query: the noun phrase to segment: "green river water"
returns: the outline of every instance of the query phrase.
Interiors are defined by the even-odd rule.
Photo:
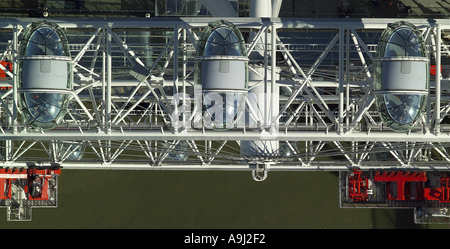
[[[154,229],[206,229],[215,228],[238,229],[244,228],[257,229],[347,229],[442,228],[448,229],[449,225],[416,225],[413,221],[413,209],[343,209],[339,208],[338,183],[338,172],[269,172],[268,178],[262,182],[257,182],[252,179],[250,172],[210,171],[114,171],[92,170],[63,170],[59,180],[59,202],[57,208],[34,208],[32,222],[6,222],[6,208],[0,209],[0,228],[8,228],[95,229],[99,228],[112,229],[120,228],[131,229],[149,228]]]

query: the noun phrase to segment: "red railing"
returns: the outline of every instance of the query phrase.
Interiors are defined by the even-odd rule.
[[[436,187],[424,187],[428,179],[425,172],[412,172],[406,171],[384,172],[375,171],[372,179],[374,183],[379,182],[386,182],[386,187],[385,192],[386,196],[386,200],[395,200],[399,201],[414,200],[436,200],[440,202],[450,202],[450,177],[446,174],[442,174]],[[349,198],[357,202],[362,202],[367,200],[369,196],[369,177],[359,170],[355,170],[348,176],[348,190]]]

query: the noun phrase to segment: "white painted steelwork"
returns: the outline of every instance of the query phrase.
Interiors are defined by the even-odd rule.
[[[11,58],[15,69],[1,86],[14,86],[0,92],[1,127],[0,132],[1,157],[0,166],[5,167],[20,167],[58,165],[68,169],[93,169],[232,170],[266,171],[271,170],[344,170],[354,167],[365,169],[397,169],[448,170],[450,166],[449,144],[450,138],[447,115],[450,110],[449,96],[450,82],[444,68],[442,75],[439,69],[430,82],[429,98],[424,115],[409,132],[393,132],[384,127],[375,111],[372,84],[374,56],[378,34],[397,19],[315,19],[236,17],[225,18],[244,33],[254,32],[252,39],[247,40],[248,53],[259,51],[263,56],[261,61],[249,61],[249,70],[260,76],[259,80],[249,81],[249,89],[261,85],[268,91],[279,87],[279,109],[264,109],[271,112],[269,124],[279,123],[267,130],[252,106],[247,104],[248,120],[253,122],[237,124],[237,128],[225,131],[216,131],[203,127],[199,115],[202,111],[194,104],[193,87],[193,66],[199,33],[210,23],[224,18],[119,18],[53,19],[66,33],[70,44],[80,44],[71,48],[74,85],[69,112],[59,126],[47,131],[37,130],[26,126],[17,110],[17,59],[18,37],[27,26],[40,19],[1,19],[1,29],[10,32],[0,53],[1,59]],[[449,55],[447,44],[440,37],[450,29],[450,19],[409,19],[421,32],[437,65],[441,65],[441,58]],[[246,157],[240,154],[240,140],[255,141],[279,141],[293,149],[292,156]],[[61,145],[74,142],[85,147],[84,157],[75,162],[67,160],[76,147]],[[286,33],[295,38],[319,34],[328,34],[318,45],[316,40],[286,39]],[[178,152],[189,156],[182,162],[170,161],[171,155]],[[149,31],[153,35],[147,44],[136,38]],[[264,67],[275,65],[279,70],[255,70],[257,64]],[[183,129],[174,129],[173,123],[179,121],[184,121]],[[373,40],[367,40],[361,34],[375,34]],[[380,161],[374,154],[385,155],[386,160]],[[153,57],[149,57],[147,51],[152,51]],[[175,108],[180,115],[173,115]]]

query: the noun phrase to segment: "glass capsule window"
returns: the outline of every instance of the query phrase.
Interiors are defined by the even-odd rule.
[[[390,25],[385,29],[381,36],[379,41],[377,50],[376,57],[380,58],[385,57],[428,57],[427,49],[422,35],[420,31],[415,26],[407,22],[401,21]]]
[[[232,129],[239,120],[244,110],[248,86],[248,61],[246,47],[244,39],[240,31],[230,22],[223,20],[219,20],[208,24],[203,31],[198,43],[196,54],[194,81],[196,86],[201,86],[201,96],[199,95],[195,98],[201,98],[202,104],[203,121],[204,127],[220,130]]]
[[[24,33],[21,40],[19,50],[19,68],[18,72],[19,78],[19,105],[26,120],[26,124],[34,128],[51,129],[57,126],[62,120],[66,114],[68,106],[69,98],[68,90],[72,89],[72,73],[70,52],[67,40],[64,33],[60,27],[54,23],[46,20],[31,23]],[[40,79],[44,79],[41,84]],[[60,58],[53,57],[58,55]],[[38,68],[36,71],[36,64]],[[41,67],[39,71],[39,64]]]
[[[420,103],[421,95],[401,94],[385,94],[384,97],[386,105],[386,108],[390,116],[397,122],[403,124],[411,123],[415,118],[419,112],[420,108]]]
[[[81,144],[79,144],[75,142],[76,143],[70,144],[66,144],[64,143],[61,147],[60,152],[58,156],[61,158],[69,151],[72,152],[67,156],[66,160],[71,161],[79,160],[83,157],[85,150],[85,146]]]
[[[235,33],[230,29],[226,27],[221,27],[214,30],[207,40],[203,56],[222,55],[226,55],[241,56],[241,52],[239,46],[239,40]]]
[[[65,114],[65,109],[63,112],[62,110],[68,101],[68,94],[54,93],[44,93],[41,92],[37,93],[21,93],[21,106],[23,106],[22,110],[27,118],[28,124],[34,127],[40,127],[44,129],[51,128],[61,120]]]
[[[233,24],[224,20],[220,20],[215,22],[210,23],[203,32],[201,37],[199,41],[199,44],[197,52],[197,56],[212,56],[216,55],[239,56],[247,56],[245,42],[241,33]]]
[[[411,29],[407,28],[401,28],[396,31],[398,32],[393,33],[387,43],[386,51],[384,56],[387,57],[406,56],[421,57],[421,50],[419,38],[417,36]]]
[[[166,160],[171,161],[186,161],[188,157],[188,153],[186,153],[187,150],[188,152],[190,148],[187,142],[185,141],[180,141],[171,151],[168,155],[167,154]],[[169,149],[170,146],[172,142],[168,142],[170,143],[165,143],[164,146],[165,149]]]
[[[387,58],[388,59],[376,61],[374,69],[374,85],[377,109],[384,124],[393,130],[401,132],[410,130],[423,114],[428,92],[429,79],[428,72],[428,53],[426,45],[421,33],[413,24],[403,21],[399,21],[388,26],[383,32],[378,43],[376,55],[377,59]],[[407,77],[402,78],[402,74],[409,74],[414,72],[403,72],[403,61],[410,61],[412,60],[416,61],[414,65],[423,65],[424,70],[415,72],[421,74],[413,80]],[[393,63],[397,63],[402,66],[400,68],[392,67]],[[397,58],[393,61],[392,57],[403,57],[399,62]],[[407,65],[412,65],[405,62],[405,68],[408,69]],[[420,59],[416,58],[412,58],[408,59],[408,57],[421,57]],[[400,77],[389,77],[395,74]],[[389,74],[383,78],[384,72]],[[395,87],[396,92],[390,92]],[[406,82],[400,84],[396,81]],[[376,92],[382,90],[381,94]],[[418,92],[415,95],[412,91]],[[395,62],[385,62],[390,60]]]
[[[23,56],[42,55],[65,56],[70,57],[70,52],[67,39],[64,33],[61,28],[54,23],[45,20],[37,22],[31,24],[27,29],[21,40],[20,49],[19,53]]]
[[[208,94],[204,94],[205,103],[204,107],[208,113],[211,118],[212,124],[215,128],[220,128],[229,127],[233,125],[235,121],[239,118],[238,116],[245,100],[245,93],[238,93],[228,92],[226,93]]]
[[[63,56],[63,52],[61,39],[55,31],[54,29],[47,27],[43,27],[38,29],[33,33],[28,42],[27,49],[25,53],[26,56],[33,55],[54,55]]]
[[[421,116],[424,111],[424,104],[426,103],[427,95],[417,94],[379,94],[374,96],[376,96],[377,104],[381,119],[382,119],[384,124],[390,128],[396,131],[407,131],[412,128]]]
[[[62,105],[62,98],[61,94],[55,93],[25,93],[26,102],[27,102],[28,109],[35,120],[42,122],[49,122],[55,119],[59,112]]]

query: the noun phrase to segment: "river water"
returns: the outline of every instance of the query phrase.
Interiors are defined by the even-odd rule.
[[[449,229],[449,225],[416,225],[413,221],[413,209],[361,209],[349,208],[343,209],[339,207],[338,172],[269,172],[268,178],[262,182],[257,182],[252,179],[250,172],[210,171],[121,171],[86,170],[63,170],[59,180],[59,202],[57,208],[34,208],[32,222],[6,222],[6,208],[0,209],[4,214],[4,219],[0,219],[0,228],[12,228],[95,229],[99,228],[112,229],[120,228],[131,229],[149,228],[154,229],[206,229],[215,228],[238,229],[244,228],[257,229],[343,229],[443,228]]]

